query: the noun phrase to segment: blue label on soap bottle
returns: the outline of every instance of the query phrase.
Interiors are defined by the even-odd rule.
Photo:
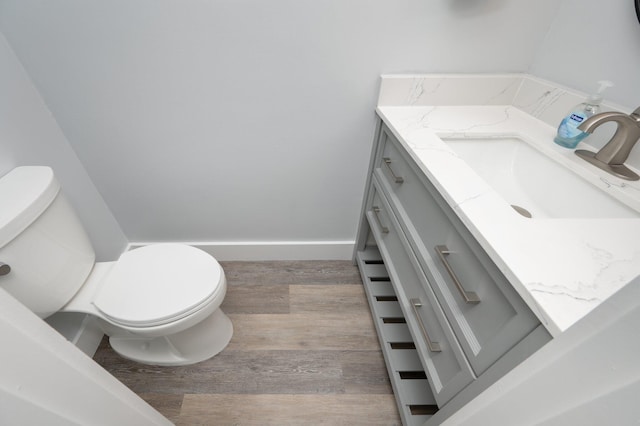
[[[578,123],[580,123],[586,118],[583,116],[575,113],[571,113],[570,115],[570,119]]]

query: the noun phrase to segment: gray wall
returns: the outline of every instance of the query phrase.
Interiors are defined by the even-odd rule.
[[[633,109],[640,105],[640,26],[635,14],[633,0],[612,0],[608,1],[588,0],[563,0],[560,5],[557,16],[547,36],[542,43],[531,67],[532,74],[548,79],[585,92],[594,92],[597,80],[612,80],[617,86],[606,91],[606,99]]]
[[[279,241],[354,240],[374,124],[374,112],[379,74],[393,72],[461,72],[526,71],[558,8],[557,0],[396,0],[269,0],[150,0],[78,1],[1,0],[0,26],[130,241]]]
[[[78,212],[92,240],[99,260],[111,260],[117,258],[127,244],[126,238],[63,134],[3,36],[0,35],[0,175],[4,175],[16,166],[27,165],[47,165],[53,168],[68,197]]]

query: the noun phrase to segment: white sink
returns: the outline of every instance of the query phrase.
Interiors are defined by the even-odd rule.
[[[536,149],[520,138],[510,136],[497,138],[442,138],[458,156],[464,160],[471,168],[520,213],[527,216],[527,211],[532,218],[638,218],[640,214],[582,178],[561,164]]]

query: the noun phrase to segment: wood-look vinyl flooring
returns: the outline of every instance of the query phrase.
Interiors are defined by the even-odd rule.
[[[227,276],[228,290],[222,308],[231,318],[234,328],[233,338],[225,350],[211,359],[191,366],[173,367],[158,367],[139,364],[123,359],[113,352],[105,338],[93,359],[177,425],[397,425],[401,424],[358,270],[349,261],[270,261],[266,262],[221,262]]]

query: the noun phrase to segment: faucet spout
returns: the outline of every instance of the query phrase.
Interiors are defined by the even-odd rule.
[[[606,112],[594,115],[586,120],[577,128],[585,132],[591,133],[598,127],[607,122],[615,122],[617,126],[616,132],[609,142],[599,151],[595,153],[585,150],[578,150],[574,153],[582,158],[600,168],[623,179],[630,180],[639,180],[640,176],[626,167],[624,163],[627,159],[632,149],[640,138],[640,106],[634,112],[628,115],[620,112]]]

